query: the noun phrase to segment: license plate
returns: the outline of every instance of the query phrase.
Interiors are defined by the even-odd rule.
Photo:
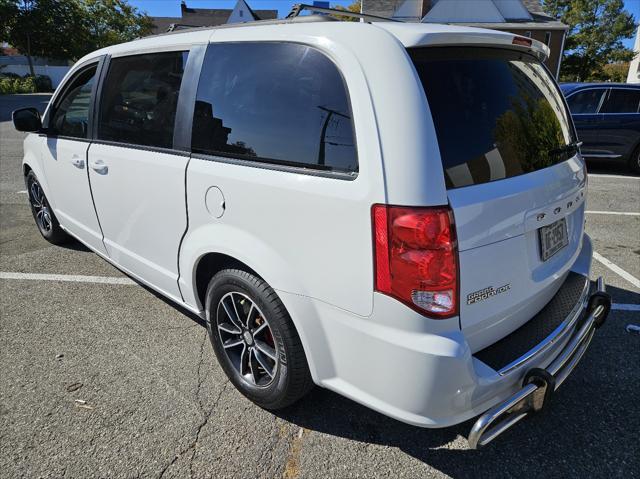
[[[546,261],[563,248],[568,245],[568,236],[566,223],[566,219],[563,218],[549,225],[539,228],[540,248],[542,261]]]

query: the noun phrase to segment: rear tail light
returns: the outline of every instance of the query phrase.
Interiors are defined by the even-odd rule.
[[[458,314],[458,271],[457,246],[452,211],[447,207],[425,208],[413,208],[383,205],[373,205],[372,212],[374,243],[375,273],[375,290],[395,298],[427,316],[435,318],[447,318]]]
[[[531,47],[532,45],[532,40],[529,38],[519,36],[515,36],[514,38],[513,36],[512,44],[514,45],[518,45],[527,47]]]

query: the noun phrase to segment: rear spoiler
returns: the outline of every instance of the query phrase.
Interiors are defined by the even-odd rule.
[[[549,47],[540,41],[527,37],[510,33],[506,34],[502,32],[493,32],[489,30],[472,32],[462,34],[458,33],[436,33],[429,35],[428,40],[423,45],[435,46],[436,45],[475,46],[496,46],[523,51],[535,55],[540,61],[544,61],[549,58],[550,51]]]
[[[398,38],[406,48],[429,46],[482,46],[507,48],[526,52],[536,56],[540,61],[544,61],[550,56],[550,50],[547,45],[535,39],[507,32],[472,27],[432,24],[399,24],[392,22],[377,22],[375,25],[388,31]]]

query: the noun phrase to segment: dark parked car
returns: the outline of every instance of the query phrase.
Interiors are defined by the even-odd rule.
[[[567,83],[560,86],[567,100],[580,139],[583,143],[581,150],[584,157],[589,158],[611,159],[617,161],[625,161],[633,171],[640,174],[640,85],[609,83]]]

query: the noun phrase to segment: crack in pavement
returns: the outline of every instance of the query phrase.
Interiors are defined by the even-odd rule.
[[[193,462],[196,452],[197,445],[200,438],[201,432],[208,423],[219,402],[229,383],[228,380],[224,383],[217,397],[208,411],[204,408],[200,394],[201,389],[203,382],[201,371],[204,360],[204,350],[208,337],[208,333],[205,329],[203,340],[201,344],[200,355],[197,372],[197,380],[196,397],[200,411],[203,416],[203,419],[196,428],[195,437],[187,447],[183,449],[163,468],[157,479],[161,479],[164,475],[182,456],[191,451],[191,455],[189,459],[189,463],[190,477],[193,477]]]

